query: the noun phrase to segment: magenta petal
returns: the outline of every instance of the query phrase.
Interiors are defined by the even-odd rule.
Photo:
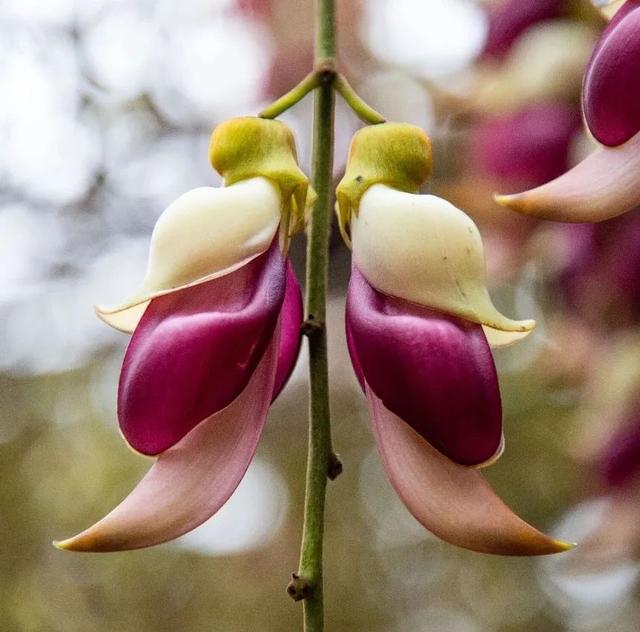
[[[432,445],[455,462],[466,465],[478,465],[492,458],[500,448],[502,436],[502,419],[500,395],[494,362],[481,326],[476,324],[386,296],[373,289],[354,265],[348,292],[346,317],[352,352],[366,381],[385,406],[411,426]]]
[[[518,186],[529,187],[540,185],[559,176],[569,168],[569,156],[571,141],[582,124],[580,115],[575,109],[561,104],[536,104],[517,112],[486,119],[477,126],[472,135],[472,153],[480,168],[490,175],[501,180],[511,182]]]
[[[295,366],[299,353],[301,342],[301,326],[303,319],[303,307],[301,290],[290,261],[287,264],[286,290],[280,318],[280,336],[278,364],[273,393],[273,400],[276,399],[286,384]]]
[[[640,476],[640,425],[637,420],[633,420],[623,425],[622,429],[615,433],[604,450],[600,460],[600,469],[603,482],[610,487],[623,487]]]
[[[593,135],[602,143],[609,146],[616,146],[625,142],[640,130],[640,0],[627,0],[604,31],[593,52],[585,74],[583,89],[583,108],[585,119]]]
[[[366,384],[364,372],[356,351],[355,344],[348,317],[345,322],[346,330],[346,338],[347,346],[353,369],[360,386],[363,392],[366,393]]]
[[[273,335],[285,293],[286,265],[275,241],[270,250],[229,275],[156,298],[149,304],[127,348],[120,378],[118,398],[118,414],[123,434],[132,447],[141,453],[152,455],[159,454],[177,442],[199,423],[231,403],[245,388]]]
[[[229,406],[203,421],[176,444],[160,455],[156,462],[132,492],[107,516],[83,532],[55,545],[64,550],[102,552],[135,549],[154,545],[171,540],[197,527],[220,509],[239,485],[253,457],[268,414],[276,368],[277,341],[274,341],[268,348],[244,391]]]
[[[569,224],[562,227],[562,233],[565,237],[568,259],[560,281],[560,287],[569,306],[581,312],[584,318],[586,309],[593,315],[597,315],[606,321],[613,317],[617,325],[635,322],[640,316],[640,214],[637,209],[624,215],[596,224]],[[606,293],[595,291],[604,287],[608,288]]]
[[[563,0],[507,0],[503,2],[494,3],[489,11],[489,27],[484,52],[486,56],[498,58],[504,56],[516,39],[527,29],[538,22],[559,16]]]

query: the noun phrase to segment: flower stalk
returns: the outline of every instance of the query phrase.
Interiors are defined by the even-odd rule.
[[[306,321],[314,323],[314,327],[308,328],[310,393],[308,453],[303,531],[298,577],[308,584],[309,591],[304,600],[304,632],[321,632],[324,628],[323,589],[323,555],[324,513],[327,481],[332,458],[329,395],[326,320],[326,294],[329,240],[331,224],[331,202],[330,191],[332,183],[335,99],[333,88],[333,60],[335,53],[335,8],[333,0],[317,0],[316,24],[317,32],[315,58],[317,69],[322,68],[320,75],[323,80],[315,92],[313,133],[312,181],[318,196],[310,218],[308,233],[305,310]]]
[[[385,123],[385,119],[362,99],[335,68],[336,38],[335,0],[316,0],[316,38],[314,68],[299,84],[267,107],[258,115],[262,118],[276,118],[299,102],[310,92],[314,92],[313,148],[312,153],[312,184],[318,196],[309,217],[307,250],[305,318],[301,331],[309,340],[309,381],[310,387],[308,452],[303,531],[299,566],[287,588],[288,594],[296,601],[304,600],[304,632],[321,632],[324,628],[323,589],[323,555],[324,515],[327,480],[333,480],[342,472],[342,464],[332,448],[330,416],[326,322],[326,295],[329,239],[331,228],[331,197],[333,166],[335,104],[335,92],[339,93],[356,115],[367,124]]]
[[[307,94],[317,88],[320,82],[320,77],[318,72],[312,70],[304,79],[288,92],[279,98],[257,115],[262,118],[273,119],[289,109],[304,98]]]
[[[385,122],[385,118],[362,99],[351,86],[344,75],[338,74],[335,79],[334,84],[335,89],[342,97],[356,115],[364,122],[368,124],[379,124]]]

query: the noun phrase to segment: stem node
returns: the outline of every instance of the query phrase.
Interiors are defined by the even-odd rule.
[[[313,585],[305,578],[296,573],[292,573],[292,578],[287,587],[287,592],[292,599],[297,602],[305,599],[311,595],[313,591]]]
[[[332,57],[327,59],[323,59],[316,67],[315,71],[320,85],[332,85],[338,74],[335,67],[335,61]]]
[[[324,323],[316,319],[310,314],[301,325],[301,334],[310,338],[324,331],[325,327]]]

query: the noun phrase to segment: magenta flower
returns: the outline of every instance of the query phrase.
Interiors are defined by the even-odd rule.
[[[560,175],[568,168],[571,143],[580,128],[581,122],[579,113],[571,107],[557,103],[544,103],[526,107],[514,113],[499,115],[484,119],[474,128],[471,138],[471,149],[475,164],[484,172],[499,180],[516,185],[536,186]]]
[[[592,566],[597,565],[605,566],[627,561],[640,559],[640,427],[636,412],[632,418],[622,423],[623,425],[611,438],[600,457],[599,467],[601,480],[604,488],[606,505],[605,516],[598,528],[585,539],[583,556]]]
[[[640,559],[640,426],[636,418],[627,421],[622,429],[615,433],[601,455],[598,466],[601,483],[603,488],[601,498],[604,503],[603,519],[581,544],[580,556],[575,560],[589,572],[626,562]]]
[[[640,70],[640,0],[627,0],[603,32],[593,52],[584,76],[582,99],[584,118],[592,134],[602,145],[572,169],[549,183],[523,193],[496,197],[498,202],[515,210],[544,218],[570,222],[599,221],[619,215],[640,205],[640,178],[636,177],[640,169],[640,91],[637,80]]]
[[[632,419],[621,423],[619,428],[613,435],[608,442],[600,457],[599,467],[602,481],[605,486],[612,489],[621,489],[637,481],[640,477],[640,423],[635,414]]]
[[[430,169],[430,142],[419,129],[404,124],[383,124],[361,130],[353,138],[346,174],[337,189],[339,218],[353,250],[353,268],[347,296],[346,317],[347,340],[354,369],[367,398],[372,428],[389,479],[402,501],[421,524],[446,541],[475,551],[511,555],[535,555],[565,551],[570,545],[549,538],[518,518],[495,494],[477,469],[495,462],[503,450],[501,402],[495,366],[489,346],[510,344],[529,334],[535,322],[511,320],[497,311],[487,292],[483,248],[477,228],[468,216],[441,198],[409,192],[425,179]]]
[[[490,5],[488,10],[489,24],[488,33],[483,54],[489,57],[500,58],[504,56],[518,37],[528,28],[541,21],[555,18],[560,15],[563,4],[562,0],[537,0],[533,2],[524,2],[520,0],[508,0]]]
[[[592,322],[619,327],[625,324],[635,324],[640,316],[640,214],[636,211],[601,223],[558,226],[563,237],[561,256],[568,258],[560,276],[560,286],[567,304]]]
[[[596,366],[589,382],[589,390],[586,405],[579,415],[591,422],[583,431],[583,455],[589,459],[595,470],[598,493],[606,505],[602,520],[581,544],[581,555],[577,558],[591,570],[595,567],[612,565],[621,562],[640,559],[640,426],[637,407],[640,390],[640,366],[638,362],[640,343],[637,333],[628,332],[616,339]]]
[[[478,69],[478,82],[471,104],[473,108],[483,112],[497,113],[514,112],[532,105],[552,102],[573,104],[580,91],[584,69],[597,38],[591,24],[563,19],[549,19],[540,22],[523,31],[500,58],[485,56]],[[538,5],[542,2],[508,2],[505,9],[526,14],[530,11],[535,12]],[[501,12],[501,4],[496,10]]]
[[[132,334],[123,362],[118,392],[118,418],[123,436],[133,449],[158,460],[127,498],[102,520],[74,537],[57,544],[60,548],[79,551],[112,551],[145,547],[176,538],[201,524],[219,509],[238,486],[254,454],[272,402],[286,382],[298,356],[302,310],[300,289],[286,254],[290,231],[304,211],[307,181],[297,167],[290,132],[278,122],[240,119],[222,124],[212,136],[212,162],[225,177],[228,186],[219,189],[204,187],[188,192],[171,205],[159,218],[152,237],[148,271],[139,294],[119,307],[97,309],[103,320]],[[259,170],[266,176],[256,178],[251,160],[265,162],[255,149],[256,143],[272,154]],[[242,169],[248,169],[250,177],[243,178]]]
[[[290,234],[300,225],[308,198],[307,181],[297,168],[291,135],[281,123],[242,118],[222,124],[212,135],[211,163],[226,177],[224,189],[200,188],[183,195],[162,214],[153,233],[147,274],[139,292],[121,306],[97,309],[104,321],[133,334],[123,362],[118,395],[118,414],[122,433],[133,449],[158,459],[131,494],[100,522],[57,546],[76,551],[113,551],[151,546],[181,536],[213,515],[235,490],[253,457],[271,403],[285,383],[298,353],[302,315],[300,291],[286,256]],[[351,230],[354,268],[347,299],[347,332],[352,360],[368,401],[374,435],[392,484],[415,518],[444,540],[476,551],[515,555],[535,555],[565,551],[570,545],[549,538],[518,518],[495,494],[477,470],[498,458],[503,448],[501,404],[496,372],[488,344],[507,345],[529,334],[535,322],[508,319],[494,307],[486,287],[482,242],[476,227],[466,215],[442,199],[410,192],[430,169],[429,141],[420,130],[406,124],[384,124],[360,131],[353,140],[347,172],[337,191],[342,231]]]

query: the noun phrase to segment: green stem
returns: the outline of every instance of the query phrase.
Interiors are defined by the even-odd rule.
[[[332,63],[334,59],[336,50],[336,25],[335,0],[316,0],[316,29],[315,52],[315,63],[316,67],[323,65],[327,62]]]
[[[304,632],[321,632],[324,628],[323,595],[323,550],[324,514],[327,478],[332,460],[329,396],[326,323],[326,294],[329,240],[331,224],[331,198],[335,101],[333,87],[333,60],[335,52],[335,13],[334,0],[316,0],[317,33],[315,59],[321,83],[316,91],[314,104],[312,180],[318,196],[310,218],[307,251],[306,298],[305,309],[307,322],[314,325],[308,329],[310,397],[308,453],[303,531],[299,575],[307,584],[308,590],[304,600]]]
[[[282,96],[257,115],[262,118],[271,119],[275,118],[303,99],[306,95],[320,85],[320,76],[314,71],[309,74],[291,90]]]
[[[377,124],[385,122],[385,118],[370,106],[356,93],[347,80],[342,74],[338,74],[334,81],[334,86],[336,90],[342,97],[347,104],[363,122],[370,124]]]

